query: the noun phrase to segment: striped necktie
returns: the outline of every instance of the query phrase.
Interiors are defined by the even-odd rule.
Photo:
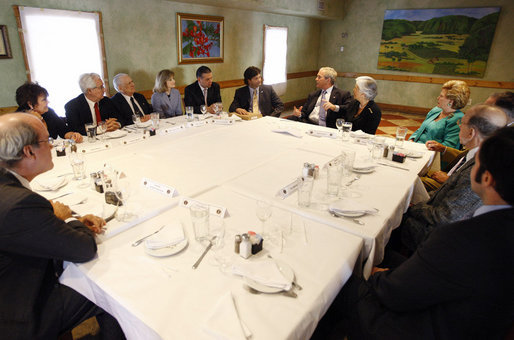
[[[322,126],[326,126],[326,112],[323,106],[326,100],[325,98],[326,92],[327,94],[326,90],[323,90],[320,102],[319,115],[319,125]]]

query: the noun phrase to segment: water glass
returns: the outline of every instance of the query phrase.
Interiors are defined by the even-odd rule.
[[[340,118],[338,119],[336,119],[336,126],[338,130],[340,136],[342,136],[343,125],[345,121],[344,119]]]
[[[348,141],[350,137],[350,133],[352,130],[352,122],[344,122],[342,128],[342,136],[343,141]]]
[[[379,160],[383,157],[384,149],[384,144],[377,141],[377,140],[373,143],[372,154],[372,159],[375,160]]]
[[[88,138],[88,142],[90,143],[94,143],[96,140],[96,125],[94,124],[85,124],[85,128],[86,134]]]
[[[73,179],[76,180],[81,180],[86,178],[85,164],[84,155],[81,153],[74,152],[70,152],[69,154],[69,158],[70,164],[72,167],[73,172],[74,176]]]
[[[152,125],[154,129],[158,129],[159,128],[159,124],[160,120],[159,113],[155,112],[153,112],[152,114],[151,112],[151,117]]]
[[[307,176],[309,177],[303,177],[299,178],[298,193],[298,205],[301,207],[309,207],[311,203],[311,196],[313,187],[313,183],[314,181],[313,177]]]
[[[343,170],[339,163],[340,162],[334,161],[333,162],[329,162],[327,165],[327,191],[328,195],[335,196],[337,196],[341,181],[342,171]]]
[[[409,130],[405,127],[398,126],[396,130],[396,137],[395,146],[399,148],[402,148],[404,143],[405,138],[408,131]]]
[[[186,119],[188,122],[192,122],[194,120],[194,116],[193,114],[194,110],[193,106],[187,106],[185,107],[186,115]]]
[[[104,121],[102,121],[98,123],[97,130],[97,135],[100,135],[100,138],[103,142],[105,139],[105,134],[107,131],[107,123]]]
[[[193,204],[190,208],[190,214],[194,232],[195,238],[198,242],[208,239],[209,231],[209,207],[204,205],[198,204]]]

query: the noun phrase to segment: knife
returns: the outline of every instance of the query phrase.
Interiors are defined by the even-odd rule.
[[[391,164],[383,162],[379,162],[381,161],[377,162],[378,164],[391,167],[404,170],[409,171],[410,171],[409,169],[404,167],[398,166]]]
[[[209,240],[209,244],[204,251],[200,257],[191,268],[196,269],[199,265],[206,254],[212,247],[213,246],[213,242],[217,237],[218,236],[214,236],[213,238]]]

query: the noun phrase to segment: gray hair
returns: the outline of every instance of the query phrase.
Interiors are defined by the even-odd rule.
[[[329,67],[321,67],[319,71],[325,78],[329,78],[331,80],[331,84],[334,85],[337,76],[337,72],[333,68]]]
[[[11,167],[23,158],[23,148],[27,145],[34,145],[38,143],[38,134],[34,127],[26,122],[18,121],[14,124],[4,124],[0,125],[0,163],[7,165],[7,167]]]
[[[113,85],[116,91],[119,92],[119,87],[121,84],[121,78],[122,78],[129,75],[125,73],[120,73],[116,75],[115,75],[113,79]]]
[[[372,78],[368,76],[361,76],[356,78],[356,84],[361,92],[363,93],[367,100],[374,100],[378,93],[377,90],[377,85],[376,81]]]
[[[101,79],[100,75],[99,75],[95,73],[83,73],[79,78],[79,84],[81,91],[85,94],[86,94],[88,89],[92,89],[96,87],[96,79]]]
[[[474,106],[466,112],[471,115],[467,123],[471,127],[475,128],[479,135],[484,139],[490,136],[497,130],[505,126],[507,119],[506,114],[500,109],[496,107],[487,105],[480,104]]]

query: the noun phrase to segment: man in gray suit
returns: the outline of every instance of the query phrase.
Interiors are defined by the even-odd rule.
[[[402,244],[413,252],[417,247],[433,229],[439,225],[450,223],[471,217],[473,213],[481,204],[480,198],[472,191],[470,183],[470,172],[475,162],[474,157],[482,141],[489,137],[493,132],[506,125],[507,119],[505,113],[498,108],[486,105],[476,105],[468,110],[459,123],[460,127],[459,139],[468,151],[466,155],[450,171],[451,176],[437,191],[431,192],[429,200],[424,203],[415,204],[408,209],[403,218],[400,228]]]

